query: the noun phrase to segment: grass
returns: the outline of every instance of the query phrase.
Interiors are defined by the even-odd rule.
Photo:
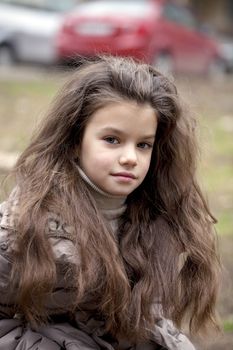
[[[12,79],[8,80],[5,78],[0,81],[0,122],[2,126],[0,130],[0,151],[22,151],[27,144],[33,130],[44,114],[47,109],[52,98],[61,83],[59,85],[59,80],[58,80],[44,76],[44,78],[29,80],[31,79]]]
[[[206,145],[205,154],[202,164],[201,173],[203,183],[209,195],[211,207],[212,207],[215,214],[218,219],[217,229],[220,234],[227,235],[233,234],[233,218],[232,211],[233,207],[232,203],[233,197],[233,171],[232,160],[233,153],[232,132],[231,130],[232,126],[229,122],[228,128],[224,126],[224,117],[220,117],[216,120],[212,120],[211,127],[211,136],[205,142]],[[204,122],[209,121],[208,115]],[[233,117],[230,122],[233,123]]]
[[[233,198],[233,167],[232,163],[233,149],[232,137],[233,125],[233,117],[227,116],[218,116],[220,117],[211,121],[211,130],[212,137],[209,138],[202,167],[202,171],[203,181],[209,194],[211,205],[218,219],[217,229],[220,234],[233,234],[233,217],[232,212],[233,206],[232,202]],[[206,121],[210,122],[210,121],[207,115]]]
[[[224,322],[223,327],[224,332],[229,333],[229,332],[233,332],[233,320],[228,320]]]
[[[214,82],[202,79],[193,79],[192,82],[186,81],[181,83],[181,89],[184,95],[194,109],[199,118],[200,126],[200,135],[202,155],[202,159],[200,167],[200,177],[205,191],[208,195],[210,206],[219,223],[216,226],[217,230],[220,235],[224,235],[233,236],[233,145],[232,141],[233,125],[233,101],[231,97],[233,89],[233,78],[232,76],[224,81]]]

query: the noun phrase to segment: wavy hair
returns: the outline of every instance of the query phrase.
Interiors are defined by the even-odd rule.
[[[48,210],[57,214],[74,229],[72,238],[81,261],[80,265],[72,268],[73,283],[76,287],[76,297],[73,302],[73,310],[80,308],[88,292],[93,295],[93,305],[106,321],[106,329],[113,334],[119,334],[134,341],[149,338],[148,329],[152,328],[159,313],[154,305],[161,302],[163,315],[173,320],[178,327],[188,320],[191,331],[196,332],[210,324],[217,326],[215,312],[219,265],[213,226],[215,220],[210,211],[196,179],[198,151],[196,140],[196,121],[182,105],[176,88],[172,82],[152,67],[127,58],[104,56],[82,62],[58,94],[46,117],[42,122],[29,145],[20,157],[13,172],[20,190],[20,206],[16,228],[18,232],[18,253],[14,259],[12,280],[17,282],[19,308],[30,322],[39,322],[47,318],[44,300],[51,293],[56,282],[56,262],[46,236],[46,214]],[[149,104],[155,111],[158,118],[158,127],[149,170],[143,183],[127,197],[127,208],[121,219],[119,230],[119,243],[112,235],[85,184],[77,171],[75,155],[90,117],[96,110],[111,102],[133,101],[139,104]],[[179,259],[184,253],[186,257],[181,265]]]

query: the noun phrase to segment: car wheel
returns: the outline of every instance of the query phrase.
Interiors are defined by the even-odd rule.
[[[174,72],[174,61],[172,55],[168,53],[159,53],[153,60],[152,65],[157,69],[164,74],[168,75],[172,75]]]
[[[15,63],[15,59],[13,49],[9,46],[5,45],[1,45],[3,46],[0,46],[0,66],[10,66],[14,64]]]

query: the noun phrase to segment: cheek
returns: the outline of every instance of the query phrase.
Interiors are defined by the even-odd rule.
[[[140,185],[143,182],[149,170],[151,157],[149,157],[145,162],[145,158],[141,168],[141,178]]]
[[[111,155],[102,153],[97,153],[92,159],[93,168],[96,164],[97,167],[98,165],[101,166],[103,168],[107,167],[111,165],[112,165],[113,161],[113,157]]]
[[[149,156],[145,158],[143,162],[143,170],[145,174],[146,175],[149,169],[151,161],[151,155],[147,155]]]

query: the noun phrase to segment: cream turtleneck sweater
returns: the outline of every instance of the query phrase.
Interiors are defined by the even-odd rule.
[[[108,222],[114,233],[116,233],[118,228],[118,223],[119,219],[124,212],[126,208],[126,203],[125,205],[126,197],[124,196],[115,196],[103,191],[99,187],[94,184],[86,174],[80,167],[81,166],[77,166],[79,173],[81,177],[85,182],[88,186],[91,193],[96,202],[98,207],[102,213],[104,217]]]

